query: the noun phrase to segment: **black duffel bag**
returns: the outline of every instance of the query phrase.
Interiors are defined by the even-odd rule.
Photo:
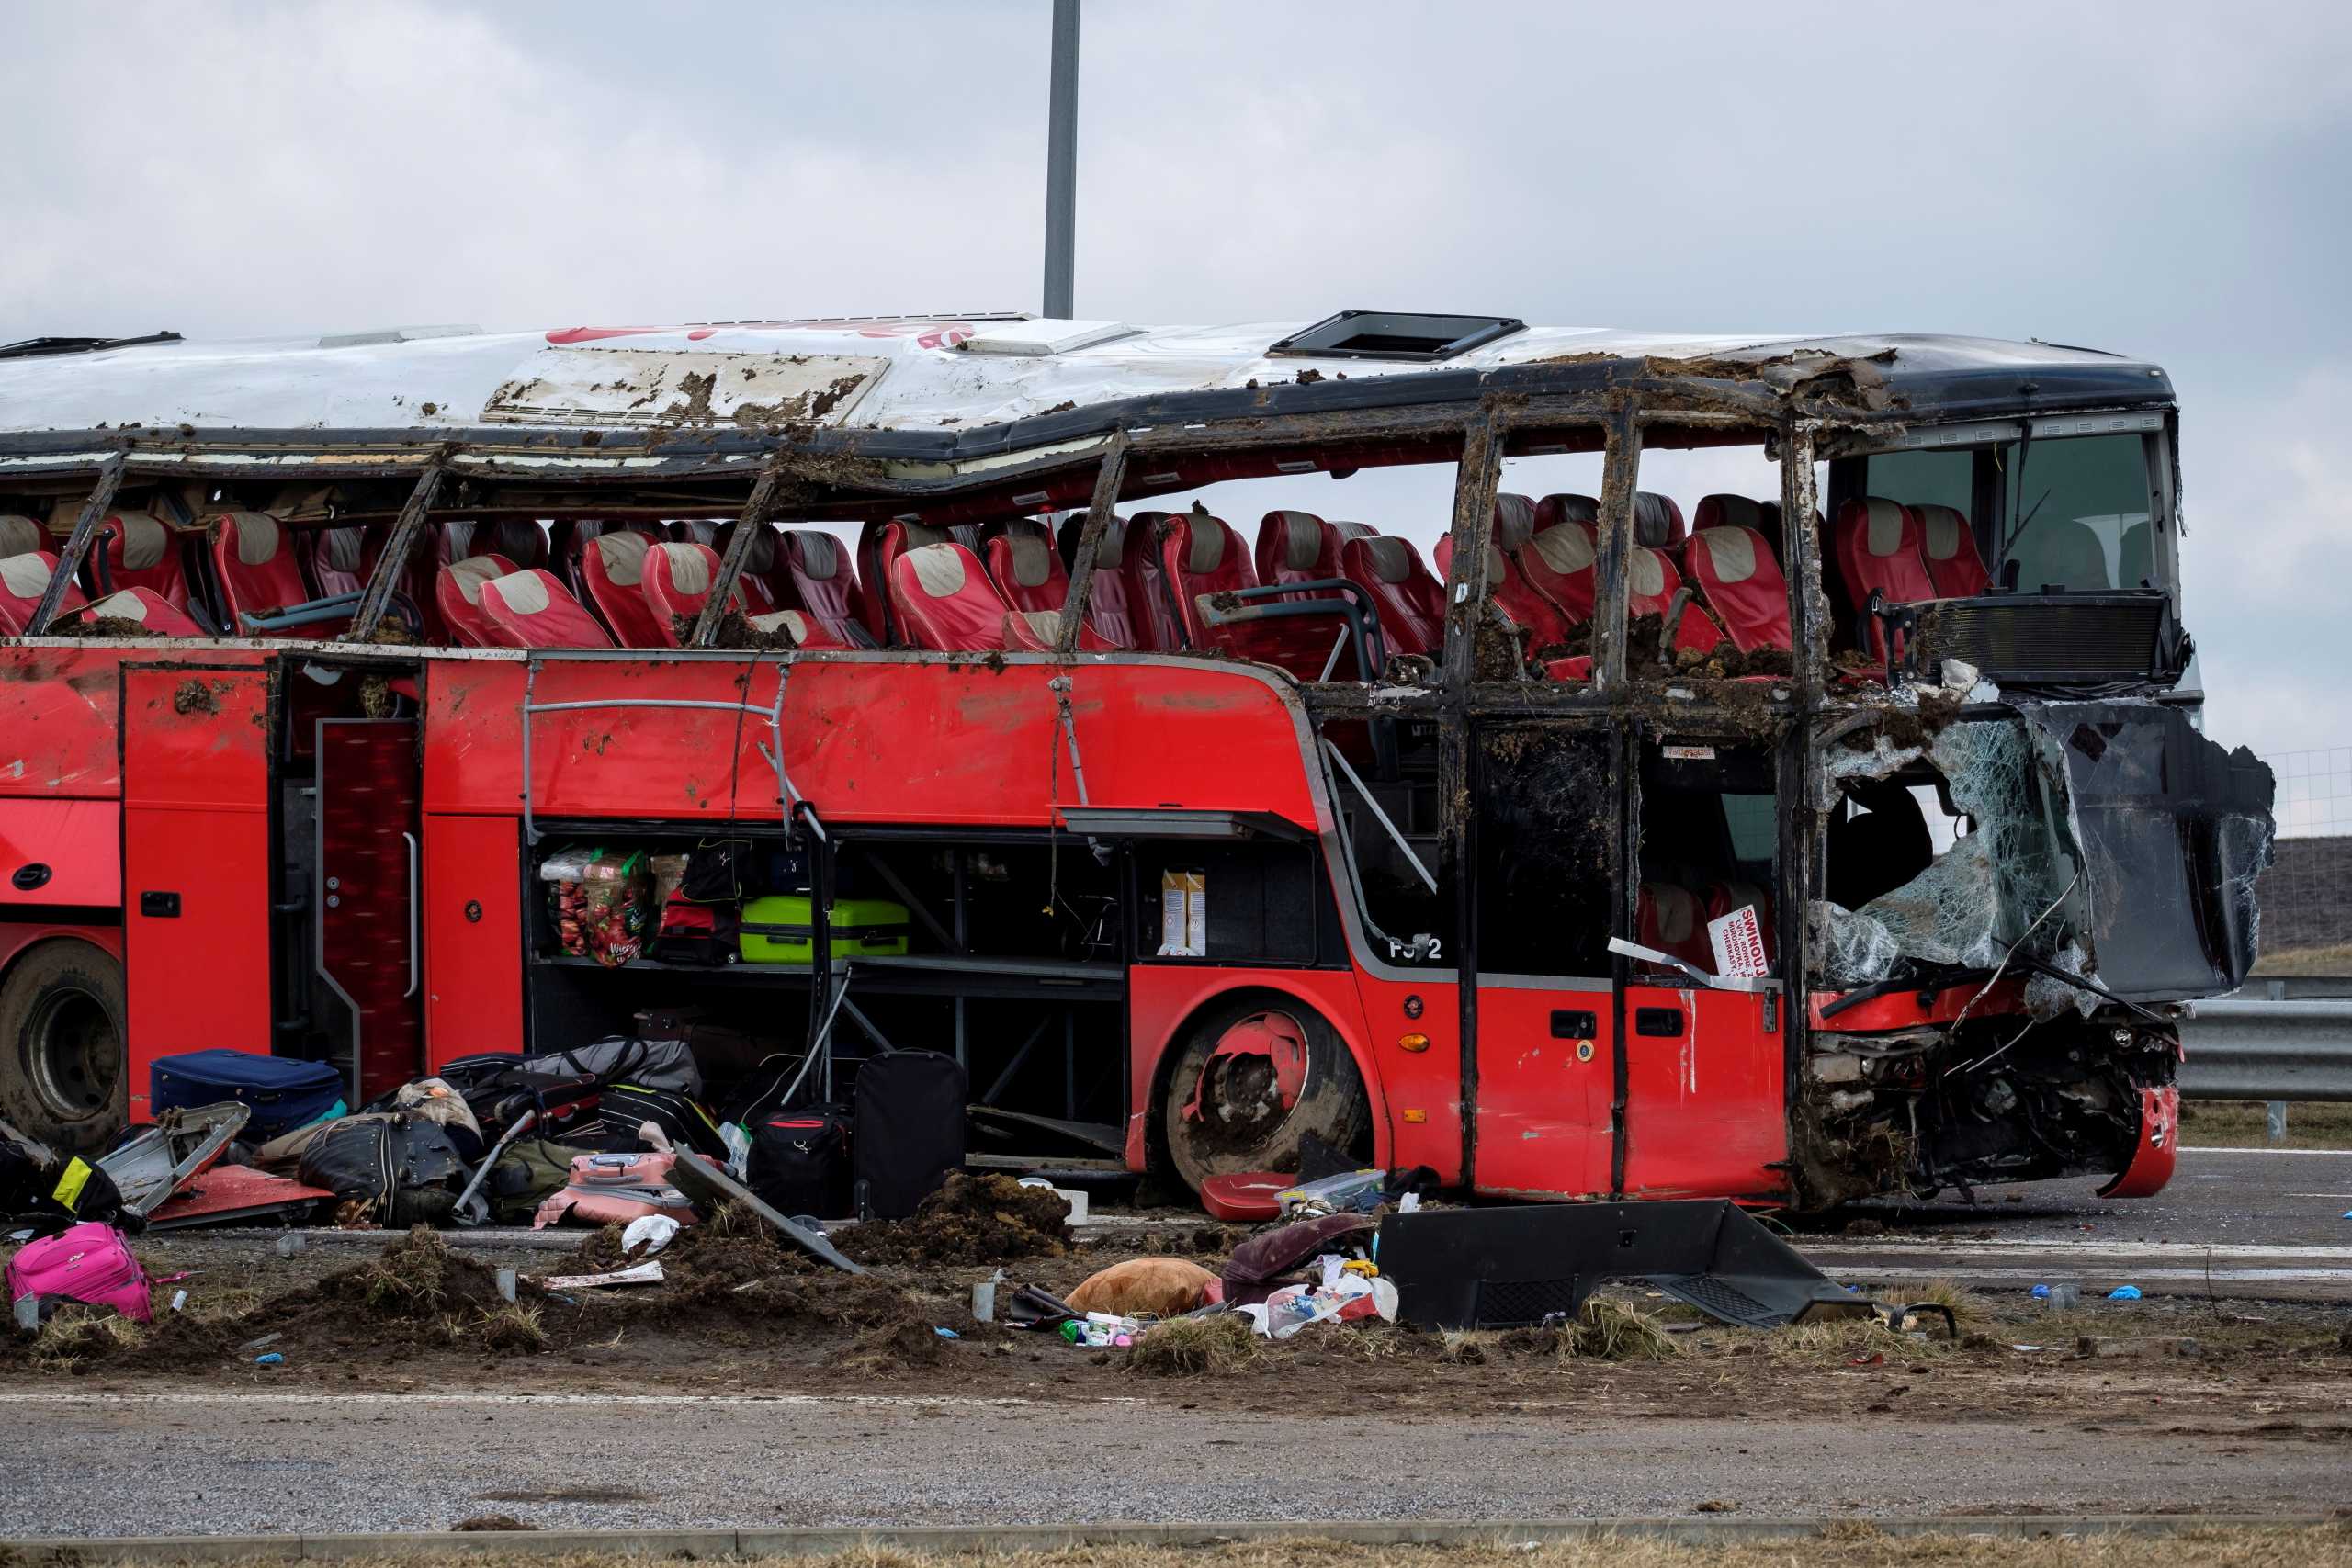
[[[754,1117],[751,1124],[746,1184],[763,1201],[788,1217],[843,1218],[851,1213],[849,1115],[840,1105],[814,1105],[792,1111],[776,1110]]]

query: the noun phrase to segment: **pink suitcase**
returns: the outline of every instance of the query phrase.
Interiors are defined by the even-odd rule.
[[[26,1244],[8,1262],[4,1279],[11,1302],[30,1296],[108,1307],[141,1324],[152,1321],[152,1303],[147,1277],[120,1234],[107,1224],[92,1222],[76,1224],[59,1234]]]
[[[544,1200],[534,1217],[534,1229],[567,1220],[590,1224],[623,1224],[646,1215],[666,1215],[689,1225],[697,1220],[688,1198],[669,1184],[676,1156],[673,1153],[588,1153],[573,1159],[566,1186]]]

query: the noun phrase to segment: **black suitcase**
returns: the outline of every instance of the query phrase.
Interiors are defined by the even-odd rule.
[[[628,1153],[643,1151],[650,1146],[639,1135],[639,1127],[650,1121],[661,1128],[675,1149],[691,1149],[724,1165],[730,1152],[706,1110],[684,1094],[631,1084],[610,1084],[603,1089],[592,1114],[560,1131],[562,1141],[576,1147],[600,1152]]]
[[[853,1175],[863,1213],[878,1218],[904,1218],[963,1166],[966,1151],[967,1074],[953,1057],[936,1053],[901,1049],[870,1058],[859,1065],[855,1079]]]
[[[775,1111],[756,1117],[752,1125],[745,1184],[763,1201],[787,1216],[843,1217],[852,1213],[847,1111],[839,1105],[815,1105],[794,1111]]]

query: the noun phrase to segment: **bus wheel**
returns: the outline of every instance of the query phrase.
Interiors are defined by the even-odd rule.
[[[64,1152],[87,1153],[106,1146],[127,1122],[126,1001],[122,967],[117,960],[89,942],[68,939],[44,942],[28,950],[0,980],[0,1116],[25,1134]]]
[[[1370,1108],[1363,1081],[1351,1054],[1323,1017],[1303,1003],[1259,996],[1238,998],[1206,1011],[1184,1037],[1163,1092],[1161,1122],[1168,1157],[1177,1175],[1196,1191],[1209,1177],[1247,1172],[1297,1170],[1304,1141],[1309,1134],[1341,1151],[1355,1151],[1370,1129]]]

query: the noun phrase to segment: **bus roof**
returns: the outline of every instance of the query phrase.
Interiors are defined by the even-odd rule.
[[[2161,368],[2113,354],[2042,344],[1934,335],[1686,335],[1526,326],[1505,318],[1369,316],[1354,311],[1320,322],[1156,328],[980,314],[492,333],[464,327],[411,328],[337,336],[209,343],[178,339],[40,339],[0,351],[0,449],[41,450],[65,433],[401,431],[416,440],[463,440],[468,433],[662,431],[867,433],[899,453],[952,457],[1106,429],[1117,423],[1476,400],[1488,392],[1579,392],[1649,375],[1745,383],[1787,395],[1823,391],[1862,413],[1909,421],[1974,417],[2000,411],[2171,402],[2172,388]],[[1390,328],[1348,334],[1351,316]],[[1408,336],[1423,321],[1453,340]]]

